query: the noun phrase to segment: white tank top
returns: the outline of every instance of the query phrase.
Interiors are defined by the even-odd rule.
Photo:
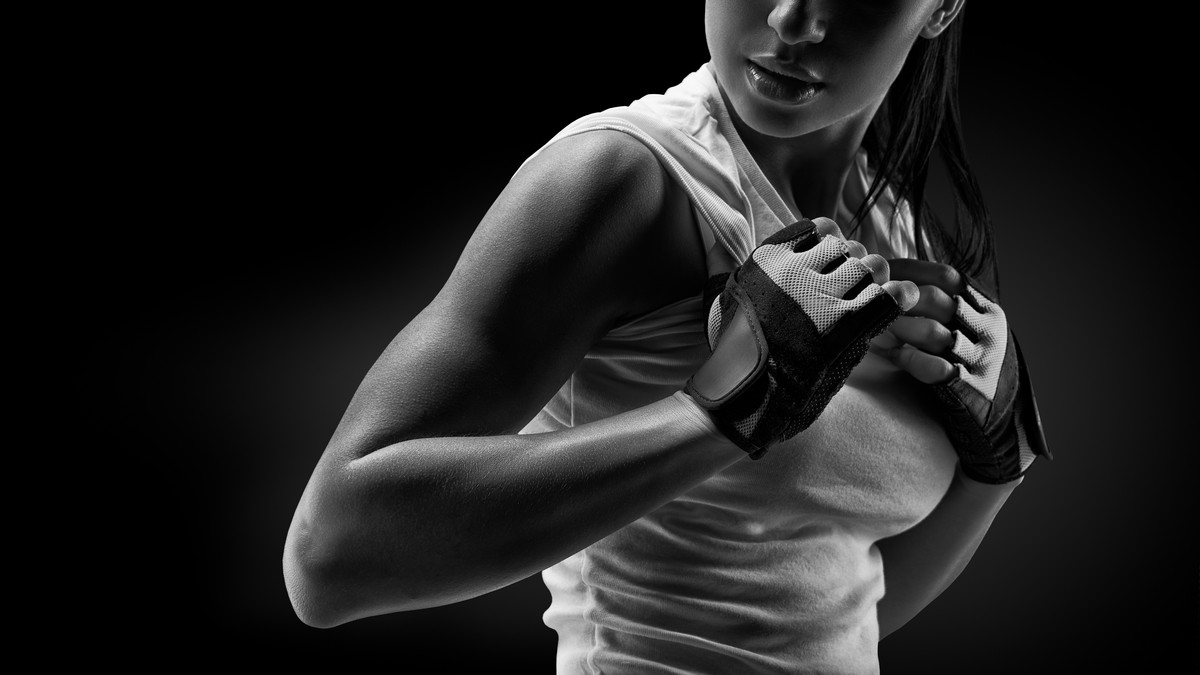
[[[885,572],[876,542],[912,527],[932,511],[949,487],[957,458],[918,383],[881,358],[869,353],[812,426],[757,461],[740,461],[670,503],[542,572],[552,600],[543,621],[558,633],[557,673],[868,673],[878,671],[876,603],[885,593]],[[708,65],[665,92],[577,120],[549,141],[594,129],[618,129],[643,140],[689,193],[713,273],[727,270],[773,232],[796,220],[738,138]],[[659,308],[612,330],[593,346],[579,367],[522,433],[548,432],[607,417],[676,394],[707,356],[705,314],[699,294]],[[914,257],[911,216],[902,208],[895,228],[887,226],[895,203],[884,199],[854,238],[886,257]],[[865,155],[861,152],[836,220],[845,225],[869,185]]]

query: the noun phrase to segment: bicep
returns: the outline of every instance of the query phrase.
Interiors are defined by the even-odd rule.
[[[483,218],[451,274],[434,300],[395,337],[365,376],[330,445],[345,461],[414,437],[473,436],[515,433],[544,405],[600,336],[617,322],[666,300],[657,295],[681,294],[696,279],[676,280],[677,288],[655,283],[662,270],[650,272],[647,264],[669,214],[667,179],[653,155],[638,142],[608,132],[561,140],[548,148],[516,174]]]

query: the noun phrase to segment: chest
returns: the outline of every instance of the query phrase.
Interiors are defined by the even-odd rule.
[[[922,385],[880,357],[869,353],[817,420],[801,434],[773,448],[761,460],[738,462],[688,496],[744,518],[752,527],[766,531],[797,529],[821,522],[852,523],[874,539],[893,535],[915,524],[931,512],[943,496],[953,477],[956,456],[934,414],[932,403]]]

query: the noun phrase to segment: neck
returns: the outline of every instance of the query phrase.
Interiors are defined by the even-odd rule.
[[[725,102],[736,130],[748,150],[779,195],[795,214],[809,219],[822,216],[835,218],[845,184],[874,112],[874,108],[814,132],[792,138],[778,138],[757,132],[742,121],[726,97]]]

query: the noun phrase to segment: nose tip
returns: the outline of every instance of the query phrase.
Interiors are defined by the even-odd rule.
[[[806,0],[780,0],[768,16],[768,24],[777,34],[782,41],[790,45],[821,42],[825,37],[826,21],[818,15]]]

